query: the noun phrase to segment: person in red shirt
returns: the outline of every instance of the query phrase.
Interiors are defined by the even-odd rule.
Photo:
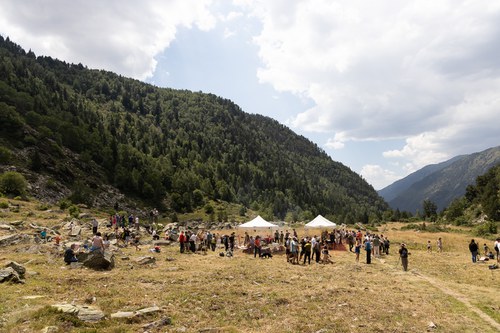
[[[183,231],[181,231],[179,236],[179,240],[178,238],[180,245],[180,253],[184,253],[185,247],[186,238]]]
[[[261,243],[260,236],[256,236],[254,243],[254,259],[257,255],[258,252],[259,258],[261,255]]]

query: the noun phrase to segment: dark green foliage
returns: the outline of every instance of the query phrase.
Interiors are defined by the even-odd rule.
[[[431,221],[435,221],[437,216],[437,205],[433,202],[432,201],[427,199],[428,200],[424,200],[423,205],[424,219],[430,220]]]
[[[27,187],[27,182],[25,178],[22,174],[12,171],[3,173],[0,177],[0,192],[8,195],[25,197],[26,193]]]
[[[444,211],[444,215],[448,221],[458,224],[469,224],[467,220],[477,218],[482,212],[486,215],[489,221],[500,221],[500,164],[488,170],[485,174],[477,177],[475,185],[469,185],[463,198],[453,201],[448,208]],[[490,224],[486,227],[481,227],[478,233],[493,229]]]
[[[7,148],[2,146],[0,146],[0,164],[6,164],[10,163],[11,159],[12,159],[12,155],[11,151]]]
[[[39,148],[40,161],[47,162],[48,166],[38,163],[36,156],[32,156],[31,167],[39,172],[54,172],[50,176],[67,185],[79,180],[79,186],[73,188],[72,201],[90,204],[95,187],[88,174],[99,174],[94,182],[112,184],[131,197],[157,205],[164,204],[176,212],[190,212],[201,207],[211,200],[237,203],[244,207],[258,207],[267,217],[283,219],[289,214],[303,218],[320,214],[355,222],[373,216],[380,218],[381,211],[387,209],[386,204],[362,178],[343,165],[334,161],[316,145],[276,121],[264,116],[247,114],[231,101],[214,95],[159,88],[105,71],[90,70],[81,65],[73,65],[50,58],[30,56],[15,44],[0,37],[0,96],[1,120],[0,137],[11,145],[34,146]],[[59,160],[64,159],[68,149],[79,156],[81,170],[75,170]],[[211,218],[227,219],[227,213],[210,211]]]

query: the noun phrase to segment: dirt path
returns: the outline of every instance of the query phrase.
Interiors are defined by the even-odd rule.
[[[474,312],[482,319],[500,332],[500,324],[488,315],[472,304],[469,299],[465,296],[451,289],[442,282],[433,278],[426,276],[412,270],[412,274],[426,281],[444,293],[454,298],[466,306],[470,310]]]

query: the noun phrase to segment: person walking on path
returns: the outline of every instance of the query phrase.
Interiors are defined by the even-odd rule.
[[[365,243],[366,259],[366,264],[371,264],[371,257],[372,249],[372,245],[369,239],[366,239]]]
[[[408,255],[410,254],[404,243],[402,243],[400,249],[399,248],[399,253],[402,265],[404,271],[407,271],[408,269]]]
[[[472,257],[472,262],[476,264],[478,252],[478,247],[477,243],[475,243],[474,239],[472,239],[469,245],[469,249],[471,253]]]

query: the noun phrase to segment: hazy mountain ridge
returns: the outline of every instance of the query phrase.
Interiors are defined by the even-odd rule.
[[[389,204],[392,209],[397,209],[414,213],[418,210],[422,211],[422,204],[424,200],[428,199],[435,203],[439,210],[446,208],[453,200],[464,195],[468,185],[474,184],[477,177],[482,175],[492,167],[500,163],[500,146],[475,153],[467,155],[463,155],[455,157],[447,161],[434,165],[427,166],[396,182],[379,191],[379,193]]]
[[[140,199],[170,211],[187,212],[201,208],[209,200],[220,200],[239,204],[281,219],[290,214],[297,216],[304,212],[328,214],[337,217],[339,222],[359,220],[363,217],[380,214],[387,206],[370,185],[347,167],[333,160],[313,143],[270,118],[246,113],[231,101],[214,95],[157,87],[105,71],[89,70],[80,64],[75,65],[26,52],[14,43],[0,38],[0,102],[2,126],[0,130],[0,148],[8,152],[9,159],[1,164],[15,166],[32,178],[31,182],[42,188],[56,188],[62,197],[71,190],[73,200],[87,200],[90,205],[105,185],[117,188],[129,198]],[[46,178],[45,183],[33,180],[37,175]]]

